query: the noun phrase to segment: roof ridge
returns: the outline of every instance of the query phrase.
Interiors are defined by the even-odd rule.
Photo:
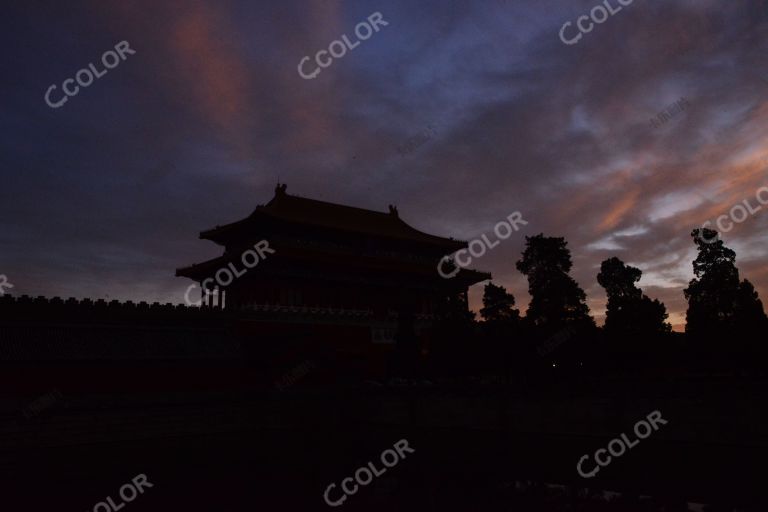
[[[304,201],[345,208],[363,211],[369,213],[374,213],[389,217],[396,217],[388,212],[374,210],[357,206],[354,206],[311,198],[298,195],[284,193],[282,196],[276,196],[265,205],[261,205],[257,206],[257,209],[266,207],[273,203],[277,198],[284,199],[282,198],[299,199]]]
[[[278,184],[274,196],[265,204],[257,205],[250,215],[245,219],[201,233],[201,238],[207,238],[215,241],[218,231],[244,229],[244,224],[259,220],[262,215],[283,221],[313,225],[321,227],[369,234],[374,236],[410,240],[442,245],[449,248],[462,246],[467,244],[454,238],[430,234],[410,224],[400,216],[397,207],[390,203],[388,212],[331,202],[325,200],[287,194],[285,184]]]

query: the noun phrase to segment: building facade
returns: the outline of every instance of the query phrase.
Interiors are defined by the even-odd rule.
[[[245,219],[202,232],[199,237],[223,246],[223,254],[217,258],[176,270],[176,275],[193,279],[200,288],[204,307],[245,312],[252,321],[252,333],[293,342],[300,340],[313,344],[323,339],[352,352],[370,353],[370,345],[391,345],[395,341],[399,319],[410,317],[422,346],[428,342],[431,325],[438,316],[441,304],[450,297],[467,294],[468,286],[490,278],[489,274],[463,268],[448,280],[437,272],[440,259],[468,246],[465,242],[424,233],[410,226],[400,218],[396,207],[390,206],[388,212],[379,212],[289,195],[286,185],[278,185],[273,198],[265,205],[260,205]]]

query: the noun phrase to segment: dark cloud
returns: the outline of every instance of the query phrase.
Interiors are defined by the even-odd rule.
[[[767,182],[768,153],[762,141],[768,91],[766,1],[725,3],[687,0],[633,3],[569,47],[557,37],[563,23],[589,11],[598,2],[363,2],[351,4],[328,0],[300,2],[168,2],[27,2],[6,9],[3,35],[3,101],[0,204],[0,272],[16,285],[13,293],[124,298],[181,302],[187,282],[172,277],[174,268],[214,255],[217,247],[196,240],[199,230],[241,218],[270,198],[278,176],[297,194],[381,210],[397,202],[402,217],[420,229],[467,240],[486,232],[515,210],[530,224],[475,264],[511,290],[525,308],[527,284],[514,268],[528,233],[566,236],[574,256],[574,275],[587,292],[598,317],[604,307],[604,295],[594,279],[601,260],[614,254],[643,269],[646,293],[665,301],[678,328],[686,310],[681,290],[691,275],[691,229],[726,212]],[[321,49],[378,10],[390,24],[311,81],[299,78],[298,60]],[[46,106],[42,97],[50,84],[59,84],[124,39],[137,52],[56,111]],[[765,263],[765,213],[761,211],[724,237],[737,251],[742,272],[764,297],[768,292],[768,269]],[[649,120],[683,96],[691,105],[656,128]],[[479,290],[472,290],[472,303],[478,304]],[[407,152],[397,150],[418,139]]]

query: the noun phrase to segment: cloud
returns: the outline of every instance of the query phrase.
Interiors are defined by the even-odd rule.
[[[325,0],[279,2],[147,2],[76,2],[48,13],[41,6],[10,10],[4,68],[15,70],[15,83],[2,85],[8,105],[2,149],[0,272],[8,275],[19,293],[109,295],[135,299],[182,301],[186,282],[172,277],[174,268],[215,255],[218,248],[196,239],[199,230],[241,218],[270,198],[278,175],[293,193],[380,210],[395,202],[403,218],[422,230],[469,240],[517,210],[530,224],[475,263],[477,268],[490,271],[527,306],[527,284],[514,267],[528,234],[566,236],[574,258],[574,277],[588,291],[594,311],[604,310],[604,296],[595,279],[601,259],[616,255],[643,269],[646,293],[665,302],[679,328],[686,312],[682,289],[691,275],[692,229],[726,212],[765,184],[768,156],[761,130],[768,114],[768,74],[759,71],[768,47],[766,20],[759,0],[727,4],[678,0],[660,4],[634,3],[570,47],[559,42],[558,28],[593,6],[589,2],[536,4],[395,1],[379,7]],[[54,114],[41,98],[47,85],[66,77],[124,38],[138,53]],[[311,80],[302,80],[295,69],[300,59],[326,47],[377,9],[391,24]],[[726,240],[745,252],[740,267],[764,298],[768,293],[763,212],[736,227]],[[659,128],[650,127],[649,119],[683,96],[691,105]],[[405,156],[396,149],[432,126],[430,139]],[[471,291],[471,304],[478,307],[480,289]]]

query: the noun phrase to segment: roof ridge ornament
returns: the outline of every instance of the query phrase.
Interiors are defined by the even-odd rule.
[[[279,180],[275,189],[275,196],[286,196],[287,184],[284,184],[280,185]]]
[[[399,218],[399,214],[396,206],[395,206],[391,204],[389,206],[389,214],[394,216],[395,217]]]

